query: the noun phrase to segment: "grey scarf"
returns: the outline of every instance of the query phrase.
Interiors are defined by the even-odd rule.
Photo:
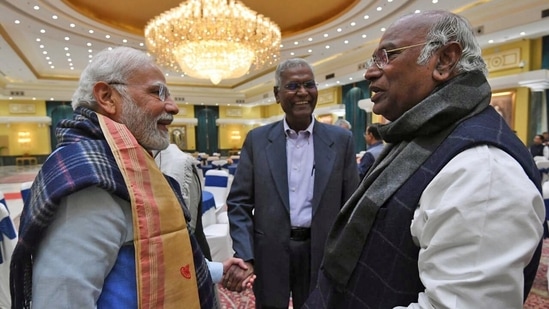
[[[459,122],[482,111],[490,104],[491,89],[484,75],[480,72],[470,72],[459,75],[436,89],[425,99],[391,123],[379,127],[380,135],[388,144],[373,167],[341,210],[328,237],[322,268],[326,277],[339,289],[345,288],[359,259],[379,209],[411,176],[428,158]]]

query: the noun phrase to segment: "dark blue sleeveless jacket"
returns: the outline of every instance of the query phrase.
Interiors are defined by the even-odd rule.
[[[410,225],[421,195],[426,187],[444,166],[460,152],[478,145],[490,145],[502,149],[518,161],[528,176],[541,192],[539,172],[527,149],[495,111],[490,106],[480,113],[461,122],[424,163],[390,199],[379,210],[374,223],[355,269],[345,290],[337,291],[331,286],[329,280],[320,272],[317,288],[304,308],[354,308],[392,308],[399,305],[405,306],[417,301],[418,293],[425,290],[419,278],[418,267],[418,257],[419,249],[413,242],[410,230]],[[532,260],[525,270],[525,299],[528,294],[535,276],[541,252],[541,238],[540,243]]]

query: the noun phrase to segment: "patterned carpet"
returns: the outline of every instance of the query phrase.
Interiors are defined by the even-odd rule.
[[[549,239],[545,239],[543,246],[543,251],[542,256],[533,287],[524,306],[524,309],[549,309],[549,297],[547,273],[549,261]],[[222,309],[255,309],[255,299],[252,291],[248,290],[242,293],[231,292],[218,285],[219,297]]]
[[[549,261],[549,239],[544,240],[542,257],[541,258],[536,277],[531,291],[524,306],[524,309],[549,309],[549,297],[548,284],[547,273]]]

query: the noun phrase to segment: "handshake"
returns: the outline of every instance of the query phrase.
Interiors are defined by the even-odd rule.
[[[222,263],[223,265],[223,277],[221,281],[223,287],[231,291],[240,292],[248,288],[251,288],[256,277],[253,266],[250,262],[244,262],[242,259],[233,257],[228,259]]]

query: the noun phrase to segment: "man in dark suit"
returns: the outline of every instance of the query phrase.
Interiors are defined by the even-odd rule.
[[[257,276],[254,286],[257,308],[288,308],[290,293],[294,308],[300,308],[316,280],[328,231],[343,204],[357,187],[359,182],[352,133],[340,127],[321,123],[314,119],[313,114],[318,95],[318,91],[311,65],[302,59],[291,59],[280,63],[276,70],[274,93],[285,114],[283,120],[254,129],[246,136],[239,163],[227,202],[231,234],[235,256],[244,259]],[[230,289],[241,285],[237,283],[247,274],[236,268],[231,268],[224,278],[223,284]]]

